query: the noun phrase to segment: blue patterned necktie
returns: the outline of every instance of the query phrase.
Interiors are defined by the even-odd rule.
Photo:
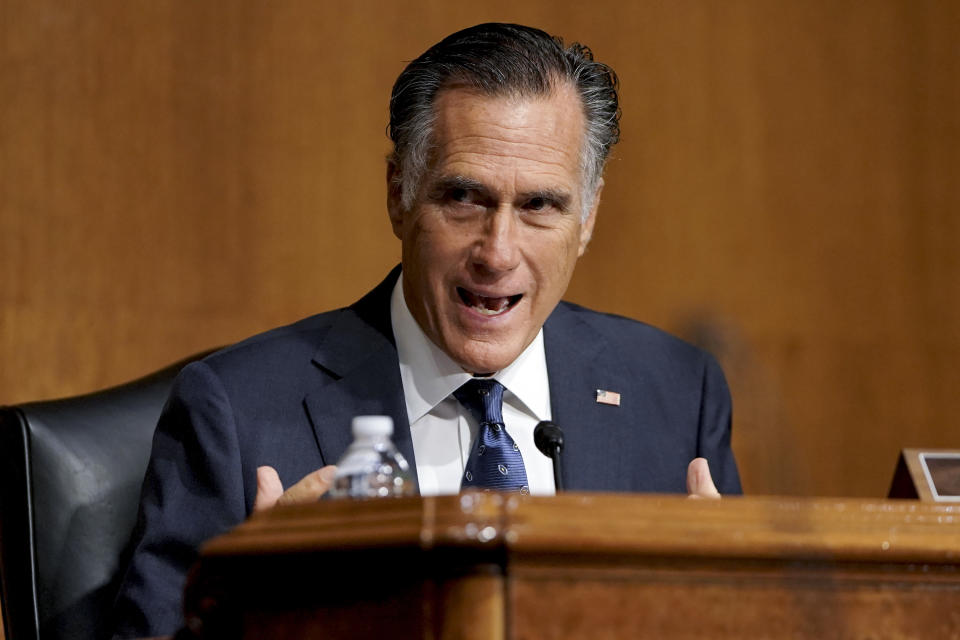
[[[457,399],[479,422],[480,429],[465,469],[461,487],[530,493],[522,456],[517,445],[505,429],[502,416],[503,385],[490,378],[473,378],[452,393]]]

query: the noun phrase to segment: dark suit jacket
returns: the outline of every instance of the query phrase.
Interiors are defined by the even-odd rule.
[[[116,607],[119,637],[171,634],[182,624],[181,599],[185,576],[201,543],[243,521],[251,511],[256,491],[256,467],[275,466],[285,487],[323,465],[335,463],[351,442],[350,421],[357,414],[391,415],[395,424],[395,443],[408,460],[415,463],[388,306],[398,269],[379,286],[353,306],[315,316],[231,346],[183,369],[159,422],[143,491],[133,556]],[[565,430],[564,484],[571,491],[685,492],[686,466],[696,456],[707,457],[720,492],[740,493],[739,479],[730,446],[730,397],[722,372],[711,356],[648,325],[561,302],[545,323],[544,333],[553,420]],[[620,407],[596,403],[598,388],[621,393]]]

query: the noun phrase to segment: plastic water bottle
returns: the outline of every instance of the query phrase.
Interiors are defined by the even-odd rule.
[[[393,420],[386,416],[357,416],[352,419],[352,431],[354,440],[338,463],[334,483],[329,493],[332,498],[371,498],[409,496],[416,495],[416,485],[411,476],[408,463],[392,442]]]

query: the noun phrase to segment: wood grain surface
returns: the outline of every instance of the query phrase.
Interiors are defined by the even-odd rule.
[[[666,2],[439,2],[347,3],[234,1],[215,4],[108,0],[94,4],[15,0],[0,5],[0,402],[10,403],[82,392],[131,379],[192,353],[355,300],[400,258],[384,209],[387,100],[392,82],[406,62],[453,29],[491,19],[532,23],[589,45],[618,71],[622,83],[623,137],[611,160],[595,237],[568,291],[570,300],[652,322],[705,346],[717,355],[727,372],[735,400],[735,443],[746,491],[771,494],[883,496],[901,447],[957,447],[960,409],[960,250],[960,5],[946,0]]]
[[[472,492],[456,496],[360,501],[323,501],[319,504],[290,506],[256,514],[229,533],[205,544],[202,554],[208,558],[283,553],[323,552],[386,547],[420,549],[463,547],[483,549],[501,546],[513,554],[555,554],[596,556],[623,553],[682,558],[777,559],[797,554],[810,561],[837,559],[862,562],[943,564],[956,573],[960,564],[960,505],[902,500],[766,497],[731,497],[720,500],[692,500],[683,496],[568,493],[548,498]]]
[[[205,546],[186,598],[187,617],[203,637],[217,637],[227,629],[246,637],[306,637],[322,628],[326,638],[469,638],[498,639],[753,637],[788,638],[956,638],[960,630],[960,505],[853,499],[766,498],[746,497],[711,501],[672,496],[566,494],[551,499],[478,493],[438,498],[332,502],[281,508],[258,515]]]

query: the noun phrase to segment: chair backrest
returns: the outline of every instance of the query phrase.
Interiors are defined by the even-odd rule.
[[[138,380],[120,386],[77,397],[0,408],[0,587],[7,640],[46,640],[98,638],[105,637],[129,538],[135,523],[140,492],[157,420],[176,373],[187,363],[210,352],[204,352]]]

